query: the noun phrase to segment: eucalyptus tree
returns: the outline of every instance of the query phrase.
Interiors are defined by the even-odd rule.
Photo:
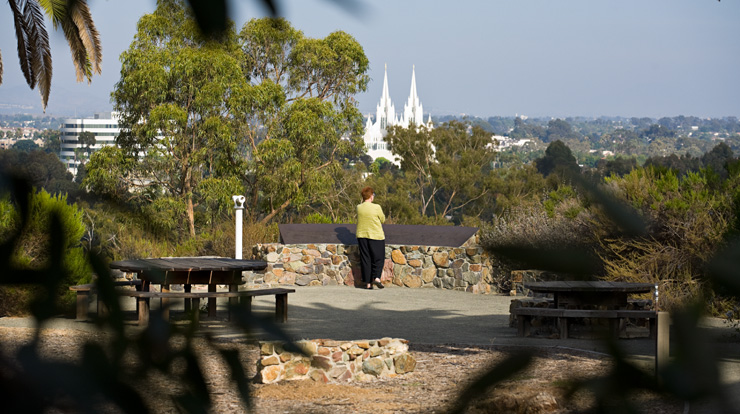
[[[487,196],[491,196],[492,188],[492,179],[490,173],[496,155],[492,143],[491,134],[476,126],[469,128],[467,124],[452,121],[434,129],[424,127],[414,128],[392,128],[386,138],[390,145],[391,151],[400,158],[400,164],[406,178],[413,180],[415,190],[412,196],[417,199],[421,215],[442,218],[464,212],[470,216],[478,216],[482,212],[480,202],[484,202]]]
[[[222,210],[232,194],[246,192],[251,198],[252,211],[261,214],[264,223],[292,207],[299,208],[318,200],[333,188],[333,176],[350,158],[358,156],[362,149],[362,118],[356,107],[353,94],[366,88],[368,62],[360,45],[347,33],[335,32],[323,39],[307,39],[285,21],[268,18],[248,22],[238,37],[233,26],[215,39],[202,36],[190,11],[181,0],[160,0],[154,13],[141,17],[136,36],[129,49],[121,55],[121,77],[113,94],[116,109],[121,115],[118,148],[106,148],[95,153],[87,166],[88,176],[83,183],[94,191],[141,203],[159,223],[167,228],[178,228],[178,220],[187,223],[189,235],[195,235],[196,211]]]
[[[47,1],[33,0],[7,0],[12,13],[18,47],[18,53],[21,70],[27,83],[31,89],[38,88],[41,95],[42,105],[45,111],[51,87],[52,71],[52,59],[47,30],[45,25],[44,14],[48,16],[55,29],[61,28],[70,48],[78,82],[85,79],[90,82],[94,73],[101,74],[102,48],[98,33],[91,16],[86,0]],[[3,66],[0,53],[0,84],[2,84]]]
[[[79,142],[83,147],[88,158],[90,157],[92,147],[96,144],[97,140],[93,132],[88,131],[84,131],[79,134],[78,139]]]
[[[369,79],[367,72],[369,62],[361,45],[350,35],[341,31],[334,32],[322,39],[307,38],[284,19],[265,18],[252,20],[244,25],[239,35],[243,56],[242,67],[251,84],[263,91],[282,97],[282,105],[274,105],[280,99],[266,99],[272,105],[252,107],[252,111],[243,111],[248,123],[244,148],[248,151],[249,159],[247,179],[252,189],[251,205],[264,213],[262,221],[267,222],[290,207],[299,208],[314,202],[319,202],[332,190],[334,177],[347,161],[360,156],[364,148],[362,140],[362,117],[356,106],[354,95],[365,90]]]
[[[436,162],[431,166],[431,172],[439,184],[441,205],[434,210],[442,217],[453,215],[460,216],[464,213],[469,216],[477,217],[488,203],[486,199],[491,197],[493,189],[490,174],[496,154],[492,143],[491,134],[476,126],[468,130],[465,124],[451,122],[444,127],[433,130]]]
[[[121,132],[116,141],[120,147],[97,152],[87,167],[90,174],[84,183],[94,190],[142,201],[144,206],[170,229],[181,229],[184,222],[191,237],[195,235],[195,211],[202,199],[212,196],[213,189],[232,192],[234,180],[228,174],[231,170],[227,165],[237,147],[236,132],[240,128],[233,112],[250,94],[238,60],[239,51],[234,30],[226,31],[219,40],[209,39],[201,35],[189,9],[179,0],[159,0],[155,12],[140,18],[136,35],[128,50],[121,55],[121,76],[112,95],[115,108],[121,115]]]

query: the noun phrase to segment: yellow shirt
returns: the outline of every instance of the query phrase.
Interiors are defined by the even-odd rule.
[[[358,218],[356,236],[358,238],[366,238],[376,240],[385,240],[382,224],[385,220],[384,214],[380,205],[369,202],[363,202],[357,206],[357,212]]]

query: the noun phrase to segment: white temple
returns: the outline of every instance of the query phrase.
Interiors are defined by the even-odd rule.
[[[396,117],[395,107],[390,98],[389,93],[387,71],[387,66],[386,64],[382,94],[376,109],[376,114],[374,121],[368,116],[365,128],[365,133],[363,137],[367,153],[373,160],[382,157],[399,164],[388,148],[387,144],[384,139],[387,133],[387,129],[392,126],[400,126],[404,128],[424,126],[431,129],[433,126],[430,114],[425,125],[423,121],[423,107],[418,97],[417,92],[415,76],[415,67],[412,67],[412,76],[410,93],[401,118]]]

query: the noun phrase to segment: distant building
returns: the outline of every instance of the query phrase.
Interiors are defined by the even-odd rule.
[[[37,137],[39,130],[32,127],[0,127],[0,149],[10,149],[20,140],[26,140],[30,139],[40,147],[44,147],[44,140]]]
[[[504,136],[496,135],[492,135],[491,138],[492,143],[487,146],[491,147],[499,151],[509,149],[513,147],[522,147],[531,142],[534,142],[530,139],[514,139]]]
[[[118,124],[119,118],[118,113],[114,112],[96,113],[93,118],[76,118],[64,119],[60,132],[61,150],[59,156],[61,160],[72,174],[76,175],[80,164],[87,160],[86,148],[79,142],[79,137],[81,133],[87,131],[93,133],[96,139],[95,145],[91,146],[90,151],[91,154],[100,149],[107,146],[111,146],[116,144],[116,139],[120,132]]]
[[[432,120],[430,114],[426,125],[423,121],[423,107],[418,97],[417,93],[415,75],[415,67],[412,67],[412,76],[410,93],[401,118],[397,118],[394,105],[391,100],[389,94],[387,71],[387,64],[385,70],[383,88],[381,97],[376,109],[376,115],[373,121],[368,115],[368,117],[365,128],[365,133],[363,137],[366,148],[366,153],[374,160],[381,157],[397,163],[387,144],[384,139],[387,134],[387,129],[393,126],[399,126],[404,128],[424,126],[428,128],[433,128]]]

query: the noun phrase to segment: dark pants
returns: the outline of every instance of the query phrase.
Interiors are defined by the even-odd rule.
[[[385,241],[365,238],[358,238],[362,279],[363,283],[370,284],[375,278],[380,279],[381,277],[385,259]]]

